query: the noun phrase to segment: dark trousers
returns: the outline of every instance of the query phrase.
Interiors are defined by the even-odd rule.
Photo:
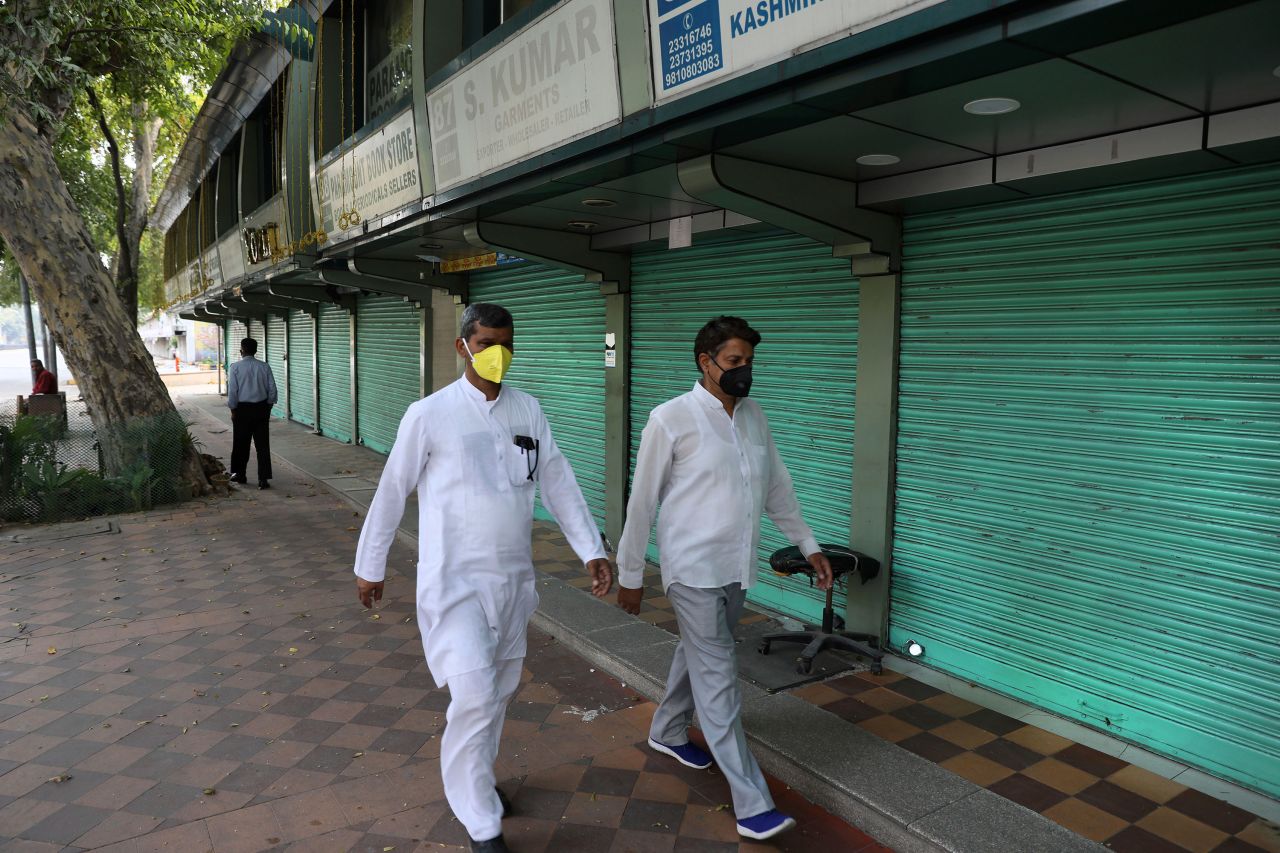
[[[268,430],[271,408],[271,404],[264,401],[256,403],[240,403],[233,413],[233,445],[230,468],[232,475],[246,475],[251,439],[255,449],[258,466],[258,481],[264,481],[272,479],[272,473]]]

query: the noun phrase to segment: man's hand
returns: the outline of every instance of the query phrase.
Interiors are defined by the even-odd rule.
[[[366,608],[372,608],[374,602],[380,602],[382,598],[385,582],[381,581],[375,582],[358,577],[356,578],[357,596],[361,604]]]
[[[643,594],[643,587],[633,589],[620,586],[617,595],[617,603],[620,608],[633,615],[639,615]]]
[[[824,592],[832,588],[833,583],[833,576],[831,567],[829,561],[823,553],[819,551],[807,556],[807,560],[815,570],[816,582],[816,587]]]
[[[609,559],[599,558],[586,563],[586,569],[592,579],[591,593],[598,598],[603,598],[612,590],[613,574],[613,569]]]
[[[233,422],[236,418],[236,409],[232,408],[231,410],[230,408],[230,415]]]

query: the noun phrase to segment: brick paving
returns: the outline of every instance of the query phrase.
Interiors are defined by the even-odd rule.
[[[415,851],[463,847],[466,835],[447,808],[439,778],[438,749],[448,694],[431,686],[412,614],[412,582],[392,574],[383,607],[368,613],[355,603],[349,569],[361,519],[348,505],[281,464],[274,487],[117,519],[121,531],[52,542],[0,545],[0,603],[8,617],[0,634],[0,851],[228,851]],[[674,765],[643,747],[652,705],[543,635],[533,632],[521,690],[509,712],[498,770],[518,814],[503,825],[514,851],[887,850],[862,833],[775,784],[779,804],[802,820],[801,828],[771,844],[738,844],[723,777]],[[399,542],[392,550],[392,567],[412,567],[413,553]],[[226,456],[227,434],[206,435],[207,451]]]

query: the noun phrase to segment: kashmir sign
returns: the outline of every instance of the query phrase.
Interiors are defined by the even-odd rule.
[[[438,189],[446,189],[621,121],[611,0],[566,0],[427,94],[432,151]]]
[[[422,192],[412,108],[408,108],[389,121],[377,131],[323,167],[319,175],[318,198],[323,226],[330,240],[341,239],[344,233],[358,228],[361,224],[419,200]]]
[[[656,99],[660,102],[678,97],[714,81],[767,65],[937,3],[942,0],[649,0],[651,21],[650,29]]]

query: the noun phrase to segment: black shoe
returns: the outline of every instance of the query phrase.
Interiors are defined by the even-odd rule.
[[[261,490],[269,489],[270,487],[269,481],[265,480],[260,480],[258,483],[258,489]]]
[[[492,839],[481,841],[470,839],[470,848],[473,853],[511,853],[505,842],[503,836],[500,835]]]
[[[232,475],[231,482],[239,484],[247,484],[247,477],[241,473],[236,475]]]
[[[503,791],[495,786],[495,790],[502,806],[502,817],[505,818],[510,817],[513,813],[513,807],[511,801]]]

